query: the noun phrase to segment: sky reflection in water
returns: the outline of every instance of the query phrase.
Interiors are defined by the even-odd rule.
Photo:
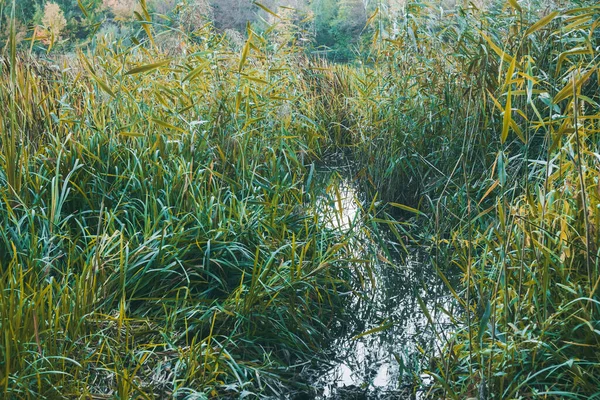
[[[331,367],[323,370],[312,384],[319,389],[319,399],[334,399],[349,398],[343,391],[351,389],[354,397],[359,393],[365,393],[353,398],[375,399],[410,398],[410,387],[414,382],[426,386],[431,379],[425,374],[415,375],[414,371],[421,371],[427,368],[425,355],[437,354],[439,343],[418,301],[416,293],[422,298],[433,318],[437,335],[443,338],[450,331],[450,321],[446,315],[438,311],[436,304],[451,312],[454,305],[445,286],[434,269],[427,261],[427,255],[416,250],[406,257],[400,257],[399,246],[391,235],[384,234],[384,243],[393,259],[372,256],[375,286],[359,292],[362,296],[354,296],[349,307],[351,319],[329,349],[328,355],[332,361]],[[360,194],[350,180],[334,177],[327,194],[320,200],[321,214],[328,225],[332,228],[346,231],[359,228],[361,217]],[[356,247],[357,256],[365,258],[374,253],[385,254],[378,246],[362,236]],[[381,326],[387,327],[380,331],[357,338],[360,334]]]

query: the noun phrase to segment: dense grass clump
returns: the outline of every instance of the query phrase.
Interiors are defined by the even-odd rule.
[[[448,347],[451,362],[440,381],[460,383],[447,391],[457,394],[478,387],[500,398],[531,397],[557,397],[588,398],[599,395],[598,369],[600,364],[598,325],[599,299],[598,237],[595,233],[598,225],[598,121],[599,109],[598,48],[600,36],[597,29],[598,7],[589,7],[551,13],[531,22],[523,22],[524,12],[515,14],[508,28],[513,34],[505,38],[483,35],[488,47],[497,57],[497,75],[486,79],[496,83],[495,90],[486,88],[491,119],[499,140],[495,159],[480,180],[487,189],[482,195],[471,190],[469,179],[465,178],[466,212],[451,240],[455,255],[452,261],[461,266],[465,274],[467,323]]]
[[[308,358],[326,342],[333,315],[343,304],[335,294],[352,275],[348,238],[326,224],[316,211],[319,190],[306,191],[305,185],[313,185],[304,165],[319,154],[323,140],[310,107],[310,93],[289,64],[303,61],[291,48],[273,52],[262,37],[251,34],[240,55],[207,27],[199,44],[189,43],[188,55],[172,59],[149,43],[129,49],[117,43],[99,43],[94,52],[49,63],[16,54],[2,62],[1,83],[3,136],[0,175],[0,264],[1,386],[5,397],[107,396],[123,398],[207,397],[277,392],[283,366]]]
[[[542,13],[525,10],[514,1],[504,8],[466,9],[440,21],[426,8],[415,6],[405,36],[400,35],[386,46],[385,57],[397,49],[390,61],[388,75],[380,72],[375,80],[389,84],[407,81],[402,115],[388,113],[381,135],[375,136],[384,146],[357,146],[355,152],[361,157],[377,157],[378,161],[366,163],[376,187],[396,189],[383,192],[389,200],[403,198],[405,187],[392,182],[419,182],[413,205],[418,205],[419,242],[431,249],[432,259],[442,275],[450,265],[458,266],[463,272],[463,286],[450,288],[465,311],[462,322],[431,371],[438,385],[431,395],[444,397],[515,398],[590,398],[598,396],[600,359],[598,327],[600,310],[598,248],[598,170],[599,64],[598,59],[600,10],[597,5],[550,10]]]
[[[375,43],[368,66],[332,66],[318,86],[328,88],[332,138],[334,142],[346,148],[358,162],[364,185],[409,214],[417,213],[414,229],[402,234],[428,249],[442,277],[454,265],[464,273],[462,286],[449,288],[465,311],[454,337],[447,343],[444,355],[431,369],[439,388],[431,392],[433,396],[496,398],[553,397],[587,398],[598,395],[598,328],[599,299],[598,234],[598,121],[600,109],[598,48],[600,44],[598,5],[556,7],[541,12],[511,3],[505,6],[468,7],[444,16],[426,4],[407,5],[407,17],[397,35]]]

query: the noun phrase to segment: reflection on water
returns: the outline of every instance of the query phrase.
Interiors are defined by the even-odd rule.
[[[381,240],[376,242],[368,235],[357,233],[355,250],[358,258],[370,258],[373,271],[373,283],[367,288],[359,286],[349,302],[347,323],[334,333],[336,338],[327,355],[331,362],[330,366],[317,373],[312,384],[317,390],[317,399],[384,399],[421,398],[431,379],[420,371],[426,370],[429,357],[438,353],[440,342],[450,330],[450,319],[438,310],[442,307],[452,314],[454,305],[445,286],[427,260],[429,256],[418,250],[401,258],[400,246],[391,235],[381,234]],[[328,186],[327,194],[320,200],[321,212],[324,220],[331,228],[345,231],[362,229],[364,205],[352,182],[334,175]],[[419,302],[419,297],[426,306],[434,323],[432,327]]]

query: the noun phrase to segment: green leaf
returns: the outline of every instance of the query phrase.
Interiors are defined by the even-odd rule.
[[[489,300],[490,299],[486,299],[485,309],[483,314],[480,320],[479,326],[478,337],[478,342],[481,343],[484,332],[490,318],[491,312],[491,306]]]
[[[497,167],[498,179],[500,182],[501,187],[504,187],[506,182],[506,171],[504,159],[504,153],[501,151],[498,152],[497,161]]]

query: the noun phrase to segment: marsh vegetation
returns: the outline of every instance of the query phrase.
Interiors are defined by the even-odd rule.
[[[600,398],[600,6],[593,1],[448,3],[342,0],[231,5],[238,14],[222,15],[225,2],[77,1],[40,2],[0,0],[0,391],[6,399],[108,398],[129,399],[291,398],[372,399],[403,398],[461,399]]]

